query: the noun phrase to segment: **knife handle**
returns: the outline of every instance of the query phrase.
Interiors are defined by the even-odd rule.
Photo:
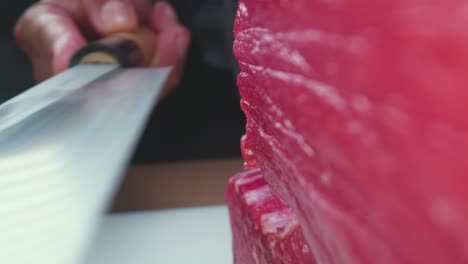
[[[91,43],[80,49],[72,56],[70,66],[74,66],[80,64],[117,64],[123,67],[129,67],[148,66],[150,63],[154,53],[154,44],[155,34],[149,29],[144,27],[131,32],[126,32],[116,33],[107,37]]]

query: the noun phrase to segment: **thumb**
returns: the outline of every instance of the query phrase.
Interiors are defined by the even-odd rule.
[[[127,0],[82,0],[84,10],[88,17],[90,23],[96,32],[103,36],[117,32],[135,29],[138,27],[138,17],[135,9],[131,1]]]

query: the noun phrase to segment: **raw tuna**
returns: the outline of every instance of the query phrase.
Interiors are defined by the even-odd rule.
[[[466,107],[468,100],[468,2],[463,0],[295,0],[240,0],[235,28],[235,53],[241,68],[238,83],[242,97],[242,106],[248,119],[247,132],[242,144],[247,167],[260,167],[270,185],[296,213],[318,264],[411,264],[468,263],[468,141],[468,120]]]
[[[239,173],[230,179],[227,194],[227,198],[230,211],[232,229],[233,233],[235,264],[278,264],[282,263],[295,264],[313,264],[314,260],[309,248],[305,241],[303,234],[293,210],[274,194],[266,183],[260,171],[257,169]]]

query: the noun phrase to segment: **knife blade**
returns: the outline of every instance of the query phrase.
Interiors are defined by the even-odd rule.
[[[94,234],[118,185],[149,115],[171,71],[171,67],[161,68],[125,68],[139,65],[144,57],[137,38],[132,35],[128,38],[115,38],[91,44],[78,52],[72,60],[70,69],[36,86],[0,105],[0,263],[83,263]]]

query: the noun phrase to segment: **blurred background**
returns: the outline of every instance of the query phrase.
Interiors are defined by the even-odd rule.
[[[235,77],[238,71],[232,52],[233,39],[232,30],[237,0],[174,0],[168,2],[172,3],[176,10],[182,23],[190,29],[193,40],[189,52],[182,81],[176,89],[155,108],[133,159],[134,164],[191,160],[230,158],[240,157],[239,141],[244,132],[245,120],[239,105],[239,97],[235,83]],[[31,66],[25,55],[18,49],[11,35],[15,22],[26,8],[38,1],[26,0],[0,1],[0,73],[0,102],[3,102],[34,85]]]

